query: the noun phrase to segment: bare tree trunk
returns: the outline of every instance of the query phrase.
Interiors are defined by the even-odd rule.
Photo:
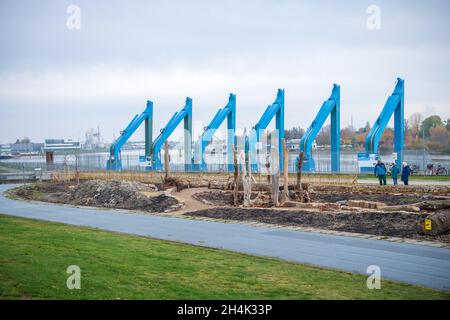
[[[165,179],[167,181],[169,177],[170,173],[170,166],[169,149],[169,145],[167,139],[164,144],[164,152],[165,150],[164,159]]]
[[[247,164],[245,160],[245,155],[241,153],[240,157],[242,166],[242,172],[241,170],[242,177],[243,193],[244,191],[243,206],[247,207],[251,206],[251,185],[252,183],[251,178],[252,180],[251,173],[251,169],[250,167],[248,172],[247,174],[246,166]]]
[[[271,182],[271,178],[270,167],[270,155],[267,155],[266,160],[266,165],[265,163],[267,178],[267,182],[270,186]]]
[[[279,204],[279,159],[277,149],[278,151],[278,146],[274,146],[271,151],[272,159],[271,171],[272,189],[272,198],[273,204],[276,208]]]
[[[299,159],[297,165],[297,184],[296,188],[299,196],[300,201],[302,201],[303,195],[302,197],[303,190],[301,182],[302,170],[303,156],[303,152],[300,152]]]
[[[238,204],[238,186],[239,188],[238,180],[239,170],[237,157],[237,153],[236,146],[234,145],[232,145],[233,154],[234,166],[234,183],[233,181],[234,187],[234,205],[237,206]]]
[[[75,171],[76,169],[75,176],[77,185],[79,185],[80,180],[79,175],[79,156],[77,150],[75,153],[76,163],[76,167]]]
[[[283,154],[283,193],[282,202],[285,202],[289,200],[289,194],[288,187],[289,183],[288,178],[288,160],[289,162],[288,155],[288,151],[286,145],[286,140],[282,138]]]
[[[276,175],[272,175],[272,197],[273,205],[276,207],[280,206],[279,205],[279,175],[275,174]]]
[[[64,182],[67,183],[70,179],[69,172],[70,174],[69,167],[67,161],[66,155],[64,158]],[[24,171],[24,166],[23,169]]]

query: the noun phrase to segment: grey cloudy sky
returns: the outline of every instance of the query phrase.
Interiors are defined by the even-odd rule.
[[[99,126],[105,139],[109,141],[122,130],[135,114],[143,111],[147,98],[155,102],[154,126],[155,134],[182,105],[187,95],[193,98],[194,121],[207,123],[219,107],[226,103],[229,92],[237,93],[238,127],[250,127],[258,120],[266,106],[274,100],[277,88],[286,88],[286,126],[308,126],[324,100],[329,96],[333,83],[341,84],[341,126],[349,125],[352,116],[355,126],[362,126],[367,121],[374,122],[392,89],[398,76],[405,78],[406,93],[405,116],[416,112],[437,113],[445,118],[450,117],[450,42],[449,1],[241,1],[105,1],[45,1],[1,0],[0,6],[0,142],[9,142],[26,135],[37,141],[52,137],[83,139],[86,129]],[[67,8],[72,3],[81,8],[81,30],[70,30],[66,28]],[[369,30],[366,25],[368,6],[374,4],[381,8],[381,30]],[[143,133],[138,133],[133,139],[140,139]]]

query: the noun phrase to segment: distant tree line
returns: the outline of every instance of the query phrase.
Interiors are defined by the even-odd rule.
[[[16,144],[27,144],[31,143],[31,140],[27,137],[25,137],[21,139],[17,139],[15,143]]]
[[[300,138],[304,135],[305,131],[303,128],[299,127],[294,127],[291,129],[285,130],[285,135],[284,133],[285,139],[291,140],[289,139],[302,139]]]

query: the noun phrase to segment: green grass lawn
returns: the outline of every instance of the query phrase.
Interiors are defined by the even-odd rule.
[[[0,215],[0,298],[7,299],[173,299],[395,299],[450,299],[450,294],[405,284],[383,281],[381,290],[367,290],[365,276],[329,270],[271,259],[165,241],[101,231],[92,229],[11,217]],[[81,290],[69,290],[66,286],[67,275],[66,270],[69,265],[78,265],[81,270]]]

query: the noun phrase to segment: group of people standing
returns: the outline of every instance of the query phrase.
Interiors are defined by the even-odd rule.
[[[379,159],[374,169],[374,174],[378,177],[380,185],[386,185],[387,168],[384,163]],[[402,165],[401,176],[401,181],[405,184],[403,185],[408,185],[409,179],[410,174],[411,176],[411,170],[409,166],[405,161]],[[398,176],[400,173],[400,168],[394,161],[390,168],[390,174],[394,185],[398,185]]]

